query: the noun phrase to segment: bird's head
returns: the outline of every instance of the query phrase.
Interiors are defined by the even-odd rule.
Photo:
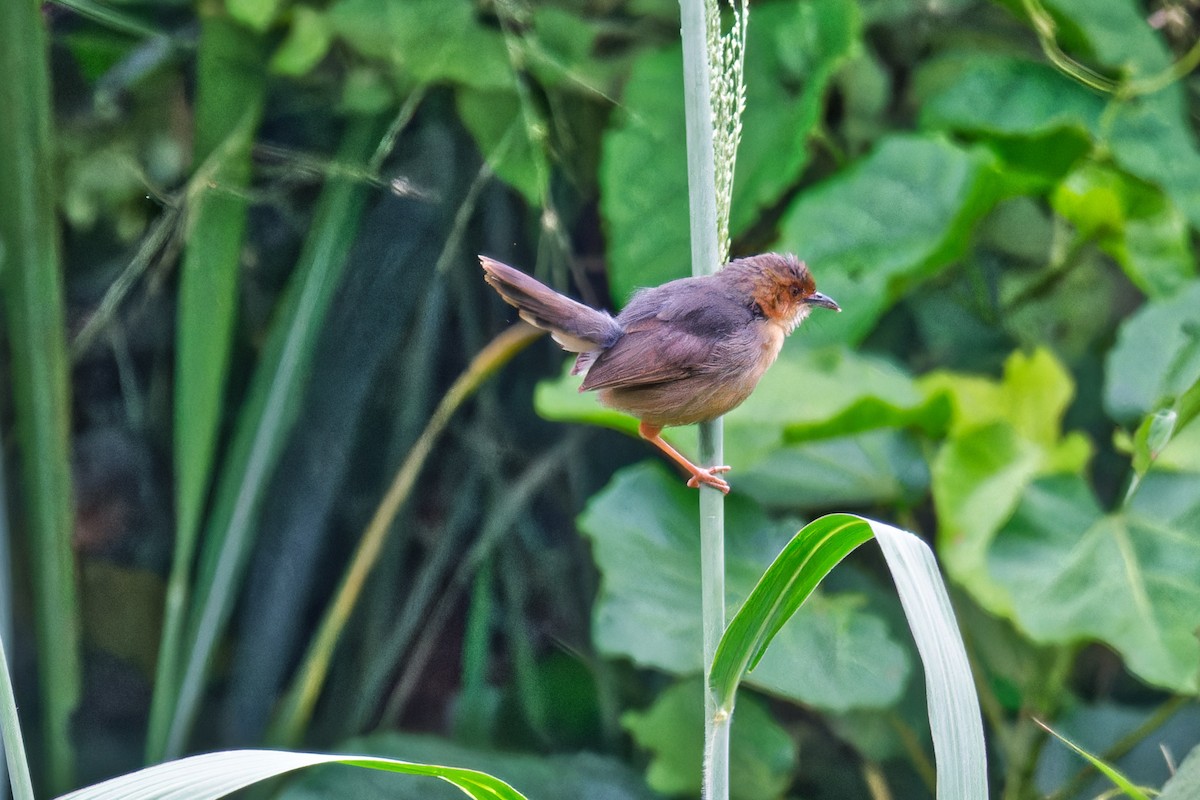
[[[790,334],[808,315],[812,309],[819,307],[840,311],[838,304],[831,298],[817,291],[814,280],[806,265],[791,254],[766,253],[732,261],[719,272],[736,290],[745,294],[758,313],[783,327]]]

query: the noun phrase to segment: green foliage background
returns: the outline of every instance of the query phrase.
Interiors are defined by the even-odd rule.
[[[552,342],[538,342],[471,397],[425,462],[366,577],[346,572],[365,525],[452,381],[514,316],[481,281],[475,253],[502,258],[595,305],[618,308],[633,289],[686,275],[690,257],[676,0],[216,0],[199,4],[68,0],[42,9],[52,83],[33,99],[54,103],[49,134],[1,141],[12,166],[47,146],[53,210],[0,208],[0,285],[5,293],[2,416],[6,465],[15,675],[45,785],[68,788],[182,752],[265,743],[336,749],[485,769],[533,798],[689,796],[699,790],[699,589],[695,494],[629,434],[634,423],[579,394]],[[1195,248],[1200,222],[1200,79],[1192,75],[1200,13],[1195,3],[1124,0],[765,0],[753,4],[746,61],[747,101],[731,224],[735,256],[773,249],[797,252],[845,313],[815,315],[794,335],[752,399],[727,416],[729,606],[734,609],[800,523],[826,511],[853,510],[918,531],[932,541],[952,587],[987,717],[995,797],[1094,797],[1104,785],[1031,721],[1036,716],[1120,765],[1136,784],[1159,786],[1197,742],[1200,604],[1200,295]],[[932,786],[917,661],[880,564],[860,554],[789,623],[755,673],[732,730],[735,797],[764,798],[927,798]],[[282,788],[285,798],[435,796],[442,789],[319,770]],[[313,634],[343,581],[357,591],[341,634],[326,651]],[[64,458],[22,433],[31,423],[70,441],[71,491]],[[70,417],[22,387],[69,385]],[[65,309],[67,349],[29,318]],[[45,576],[70,561],[75,578],[56,590]],[[19,107],[13,130],[39,130]],[[300,672],[323,652],[329,671]],[[672,436],[694,452],[693,432]]]

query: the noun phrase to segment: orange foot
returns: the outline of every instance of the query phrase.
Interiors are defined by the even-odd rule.
[[[701,484],[710,486],[720,491],[724,494],[728,494],[730,490],[730,484],[717,475],[730,471],[730,466],[716,466],[708,468],[696,468],[687,484],[691,488],[699,488]]]

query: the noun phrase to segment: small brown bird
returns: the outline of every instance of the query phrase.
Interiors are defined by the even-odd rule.
[[[841,311],[835,300],[816,291],[814,280],[805,264],[789,254],[767,253],[730,262],[714,275],[681,279],[636,292],[617,318],[567,298],[518,270],[485,256],[479,256],[488,283],[532,325],[546,330],[567,351],[579,353],[571,374],[586,373],[580,391],[597,390],[601,403],[639,418],[639,435],[653,443],[691,474],[688,486],[697,488],[703,483],[728,494],[729,484],[718,475],[730,470],[729,466],[698,467],[661,438],[661,428],[710,421],[743,403],[780,352],[783,341],[816,306]]]

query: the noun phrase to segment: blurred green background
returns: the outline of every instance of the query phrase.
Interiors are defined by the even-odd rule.
[[[3,624],[39,788],[61,791],[185,752],[264,745],[361,752],[489,770],[533,798],[696,796],[701,774],[700,638],[695,496],[620,417],[578,393],[560,349],[504,330],[516,317],[481,280],[477,252],[504,260],[591,304],[616,310],[631,292],[690,272],[677,0],[167,0],[4,4],[0,195]],[[1200,294],[1195,247],[1200,221],[1199,3],[1194,0],[763,0],[752,3],[746,64],[747,100],[731,222],[734,257],[772,249],[796,252],[845,313],[815,315],[795,334],[753,398],[726,418],[728,569],[732,607],[801,523],[825,511],[852,510],[916,531],[933,543],[950,584],[987,718],[994,797],[1094,798],[1107,785],[1032,721],[1038,717],[1149,786],[1160,786],[1200,739],[1200,422]],[[858,553],[786,628],[740,701],[733,731],[735,798],[931,798],[932,768],[919,666],[878,555]],[[330,767],[275,787],[285,798],[456,797],[452,788]],[[673,436],[694,453],[693,432]]]

